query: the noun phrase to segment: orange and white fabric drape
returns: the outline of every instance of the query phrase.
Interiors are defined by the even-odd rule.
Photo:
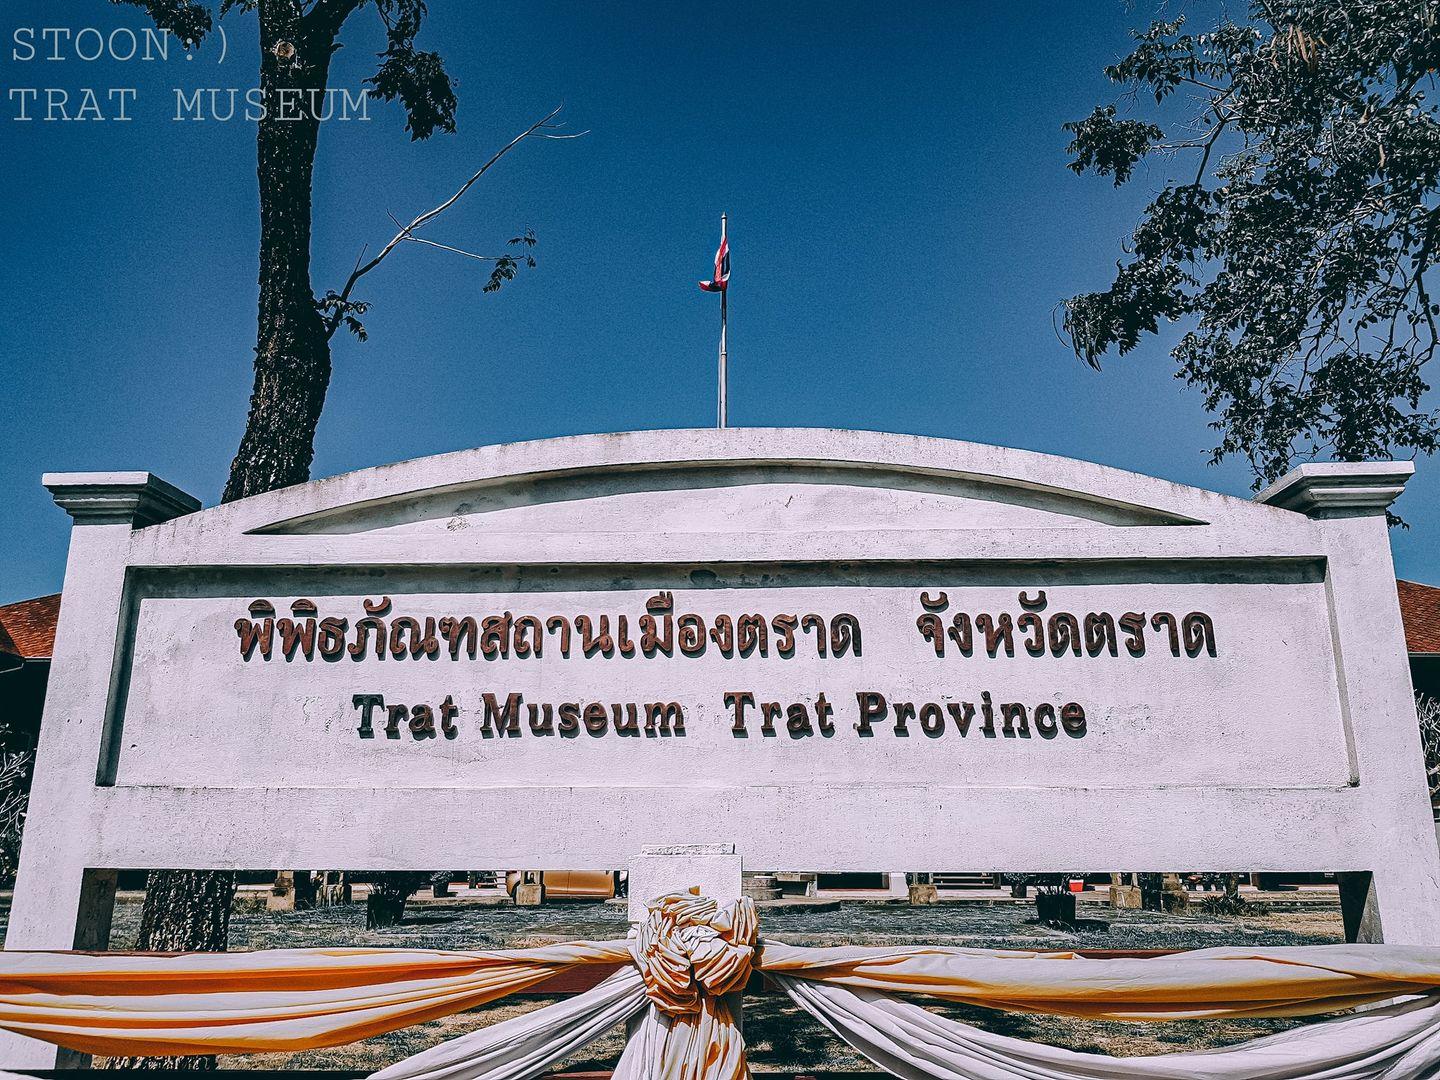
[[[465,1010],[530,988],[569,968],[600,964],[621,969],[584,994],[446,1042],[375,1073],[374,1080],[528,1080],[620,1023],[637,1019],[615,1074],[618,1080],[736,1080],[748,1076],[743,1041],[726,1000],[760,970],[828,1028],[882,1068],[900,1077],[981,1080],[1084,1080],[1199,1077],[1215,1080],[1414,1080],[1440,1076],[1440,949],[1353,945],[1266,949],[1212,949],[1142,960],[1091,960],[1072,954],[941,948],[803,948],[759,940],[754,908],[747,900],[721,905],[692,893],[659,898],[631,939],[480,952],[355,949],[318,949],[152,957],[0,952],[0,1027],[81,1051],[106,1055],[199,1054],[295,1050],[337,1045]],[[1128,1059],[1081,1054],[999,1036],[931,1013],[892,994],[914,994],[1008,1010],[1121,1020],[1317,1015],[1395,999],[1396,1003],[1214,1051]]]
[[[536,985],[565,970],[582,965],[629,963],[625,941],[602,943],[576,942],[542,948],[472,952],[370,949],[309,949],[155,957],[90,954],[0,952],[0,1027],[83,1052],[101,1055],[175,1055],[299,1050],[340,1045],[469,1009]]]
[[[1123,1058],[1076,1052],[999,1035],[938,1016],[914,1004],[871,991],[847,989],[829,984],[780,976],[781,985],[801,1007],[875,1064],[904,1080],[1248,1080],[1422,1080],[1440,1075],[1440,1001],[1431,995],[1381,1009],[1316,1024],[1214,1050]]]

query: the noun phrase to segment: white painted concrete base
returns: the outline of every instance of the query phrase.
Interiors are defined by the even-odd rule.
[[[663,895],[699,887],[701,894],[723,904],[741,897],[742,861],[733,844],[711,844],[707,845],[682,845],[648,848],[630,860],[628,868],[628,917],[632,923],[645,919],[647,903]]]

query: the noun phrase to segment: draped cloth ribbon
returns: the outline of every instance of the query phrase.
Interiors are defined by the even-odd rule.
[[[667,895],[649,905],[647,917],[640,925],[630,946],[635,965],[643,980],[649,1008],[630,1038],[614,1073],[614,1080],[742,1080],[749,1077],[742,1036],[724,995],[743,989],[750,977],[759,924],[752,899],[743,898],[720,906],[693,889],[689,893]]]
[[[919,946],[806,948],[765,941],[759,966],[766,973],[894,994],[918,994],[1000,1010],[1112,1020],[1150,1020],[1302,1016],[1323,1014],[1407,995],[1440,992],[1440,948],[1356,944],[1268,948],[1210,948],[1150,958],[1091,959],[1071,951],[1040,952]]]
[[[592,990],[573,999],[484,1028],[439,1045],[373,1074],[371,1080],[519,1080],[539,1075],[622,1020],[634,1022],[613,1080],[746,1080],[749,1076],[742,1036],[725,996],[743,988],[751,974],[758,928],[754,905],[748,898],[721,905],[692,891],[653,900],[628,945],[634,968],[616,973]]]
[[[469,952],[387,949],[306,949],[148,956],[0,951],[0,1027],[86,1053],[105,1055],[176,1055],[289,1051],[337,1046],[470,1009],[532,987],[566,970],[591,964],[624,965],[630,960],[625,941],[576,942],[538,948]]]
[[[629,941],[574,942],[529,949],[459,952],[369,949],[312,949],[170,956],[0,952],[0,1027],[84,1052],[112,1055],[245,1053],[335,1046],[462,1011],[538,985],[567,969],[599,964],[620,969],[584,994],[441,1044],[376,1073],[375,1080],[525,1080],[537,1076],[623,1021],[632,1024],[616,1080],[746,1080],[745,1047],[729,1001],[757,969],[770,977],[804,1009],[876,1064],[900,1077],[951,1080],[1092,1080],[1111,1078],[1239,1080],[1413,1080],[1440,1076],[1440,948],[1364,945],[1199,950],[1162,958],[1093,960],[1074,954],[929,947],[812,949],[759,941],[754,907],[747,899],[719,905],[693,891],[657,899]],[[1393,999],[1408,1000],[1218,1050],[1140,1058],[1114,1058],[1025,1043],[946,1019],[889,994],[917,994],[1005,1010],[1121,1020],[1317,1015]]]
[[[1078,1052],[1000,1035],[937,1015],[919,1006],[878,993],[780,976],[776,980],[795,1002],[876,1065],[905,1080],[1199,1080],[1428,1080],[1440,1075],[1440,999],[1433,995],[1216,1049],[1138,1057],[1120,1057]]]

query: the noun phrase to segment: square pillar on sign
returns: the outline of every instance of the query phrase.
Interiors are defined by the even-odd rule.
[[[109,940],[117,871],[101,866],[91,845],[104,811],[98,793],[108,770],[114,733],[108,724],[113,662],[123,636],[126,602],[126,573],[132,541],[138,531],[199,510],[199,501],[147,472],[47,474],[41,480],[73,522],[59,616],[14,895],[4,943],[10,950],[104,950]],[[71,1067],[85,1059],[44,1042],[0,1031],[0,1069]]]
[[[1349,784],[1358,796],[1339,876],[1340,896],[1347,940],[1430,946],[1440,944],[1440,863],[1388,536],[1387,508],[1402,492],[1415,467],[1409,461],[1303,464],[1256,496],[1257,501],[1305,515],[1315,522],[1325,550],[1325,581],[1351,772]]]

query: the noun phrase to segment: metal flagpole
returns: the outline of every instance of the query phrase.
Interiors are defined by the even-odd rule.
[[[718,365],[718,428],[723,429],[727,427],[728,415],[727,388],[727,352],[726,329],[728,284],[721,289],[720,313],[720,331]],[[726,215],[722,214],[721,242],[723,247],[726,239]]]

